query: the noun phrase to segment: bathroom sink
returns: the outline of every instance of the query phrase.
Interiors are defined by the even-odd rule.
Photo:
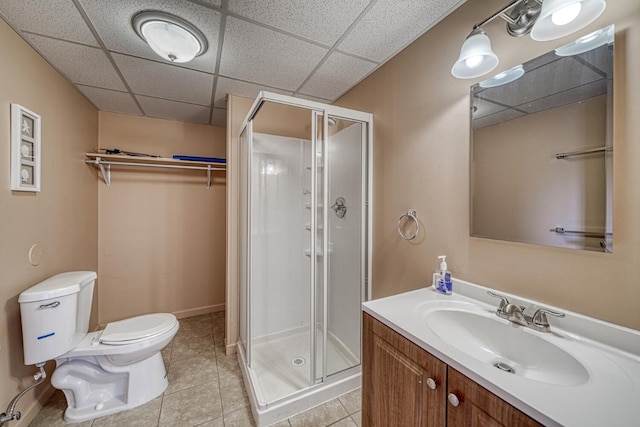
[[[589,373],[579,361],[566,351],[545,339],[541,338],[539,333],[505,321],[490,313],[453,309],[438,309],[425,312],[424,320],[431,331],[443,341],[478,360],[494,366],[508,375],[514,375],[538,382],[556,385],[572,386],[584,384],[589,380]]]

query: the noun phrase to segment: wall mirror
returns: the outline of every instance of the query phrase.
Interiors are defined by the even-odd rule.
[[[612,208],[613,151],[612,124],[614,27],[609,26],[475,85],[471,89],[470,208],[471,236],[527,243],[604,252],[613,251]]]

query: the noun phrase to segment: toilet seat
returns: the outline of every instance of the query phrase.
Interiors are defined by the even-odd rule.
[[[174,315],[167,313],[152,313],[109,323],[100,336],[100,343],[107,345],[126,345],[148,340],[154,337],[162,334],[173,328],[177,324],[177,320]]]

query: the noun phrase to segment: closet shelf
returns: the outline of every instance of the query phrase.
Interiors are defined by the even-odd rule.
[[[207,190],[211,185],[211,171],[226,171],[226,164],[209,162],[179,160],[171,158],[164,158],[137,156],[118,155],[95,153],[86,153],[85,163],[95,165],[100,171],[106,185],[110,187],[111,181],[111,166],[138,167],[144,167],[173,169],[202,170],[207,172]]]

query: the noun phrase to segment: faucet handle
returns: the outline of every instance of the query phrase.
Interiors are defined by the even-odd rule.
[[[548,314],[557,317],[561,318],[565,317],[565,314],[560,312],[555,311],[545,308],[539,308],[534,314],[532,318],[532,323],[539,327],[545,328],[549,328],[548,320],[546,315]]]
[[[497,294],[491,291],[487,291],[487,294],[493,297],[498,298],[501,300],[497,310],[499,312],[504,312],[504,309],[509,303],[508,299],[504,296],[499,294]]]

